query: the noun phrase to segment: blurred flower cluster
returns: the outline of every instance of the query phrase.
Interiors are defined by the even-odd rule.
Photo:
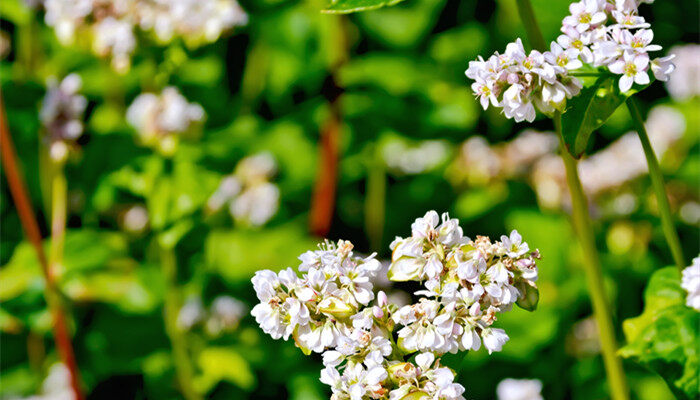
[[[69,154],[70,150],[76,147],[75,141],[83,134],[83,116],[87,103],[86,98],[78,93],[82,85],[82,79],[76,74],[69,74],[60,83],[54,78],[49,79],[47,91],[43,101],[39,116],[45,131],[44,140],[49,149],[49,154],[52,160],[59,162],[65,161]]]
[[[682,272],[682,279],[681,286],[688,292],[686,305],[700,311],[700,255],[692,260],[691,265],[685,268]]]
[[[420,281],[425,287],[417,292],[419,302],[401,307],[390,303],[382,290],[377,295],[376,304],[370,305],[375,296],[372,280],[383,267],[372,255],[364,258],[352,255],[352,243],[340,240],[337,244],[326,241],[317,251],[309,251],[300,256],[302,278],[291,267],[276,274],[270,270],[258,271],[252,281],[260,303],[253,308],[252,313],[263,330],[276,339],[293,337],[296,344],[306,353],[323,353],[324,368],[320,380],[332,387],[333,399],[387,398],[403,399],[410,395],[439,399],[463,399],[464,387],[454,382],[455,373],[440,363],[440,355],[468,350],[478,350],[483,342],[489,353],[500,350],[509,338],[504,330],[492,327],[498,313],[510,310],[514,302],[530,310],[537,303],[537,250],[532,252],[516,231],[494,243],[484,236],[472,241],[464,236],[457,220],[443,213],[442,222],[434,210],[412,224],[412,236],[405,239],[397,238],[391,246],[393,254],[388,274],[391,281]]]
[[[276,162],[270,153],[260,153],[243,158],[237,165],[233,174],[224,177],[216,190],[208,200],[207,207],[212,211],[216,211],[227,205],[231,216],[237,221],[247,225],[256,226],[261,226],[274,216],[279,206],[280,193],[278,187],[269,181],[277,171]]]
[[[186,43],[193,45],[215,41],[225,31],[235,26],[246,25],[248,17],[235,0],[46,0],[42,3],[46,11],[45,16],[46,24],[53,27],[60,42],[68,46],[85,35],[91,39],[93,51],[100,56],[111,58],[112,65],[118,71],[124,72],[129,69],[131,56],[137,45],[136,28],[153,33],[158,41],[167,42],[176,37],[182,37]]]
[[[196,103],[189,103],[185,97],[174,87],[167,87],[160,94],[148,93],[143,93],[136,97],[128,109],[126,115],[127,120],[136,130],[142,143],[148,147],[152,147],[165,155],[172,155],[176,149],[181,136],[192,135],[197,133],[205,117],[204,109]]]
[[[223,295],[215,298],[212,302],[209,310],[206,310],[202,302],[199,298],[190,298],[182,307],[179,311],[177,319],[177,324],[178,328],[184,331],[191,330],[201,324],[209,335],[216,336],[224,332],[230,332],[236,329],[246,313],[247,309],[244,303],[230,296]]]
[[[517,379],[508,378],[500,382],[499,383],[496,389],[498,400],[544,400],[541,394],[542,384],[539,380]]]

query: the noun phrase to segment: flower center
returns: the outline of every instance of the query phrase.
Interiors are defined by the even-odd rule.
[[[583,45],[582,41],[578,39],[572,42],[572,47],[579,49],[582,49]]]
[[[633,63],[627,63],[624,70],[625,75],[629,76],[633,76],[636,75],[637,71],[637,68],[635,64]]]
[[[587,24],[591,22],[591,15],[588,13],[584,13],[579,16],[579,22],[583,24]]]
[[[563,67],[567,65],[569,61],[567,56],[564,54],[562,54],[557,57],[557,64],[562,67]]]

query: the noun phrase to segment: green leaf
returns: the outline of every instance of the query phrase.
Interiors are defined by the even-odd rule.
[[[404,0],[334,0],[328,8],[321,12],[332,14],[344,14],[362,11],[367,11],[376,9],[387,6],[391,6],[399,3]]]
[[[216,384],[223,380],[228,381],[243,389],[248,390],[252,389],[255,384],[256,380],[248,362],[237,352],[231,349],[222,347],[210,347],[203,350],[198,359],[198,363],[202,373],[193,382],[200,392],[205,393],[209,392]]]
[[[700,372],[698,357],[698,344],[700,321],[700,314],[685,305],[686,292],[680,287],[680,273],[676,267],[668,267],[655,272],[652,276],[645,292],[645,308],[640,316],[624,321],[623,328],[628,344],[620,350],[621,356],[634,360],[659,374],[667,383],[676,396],[681,399],[696,399],[698,395],[698,383]]]
[[[592,133],[606,122],[619,106],[623,104],[628,97],[642,90],[648,86],[635,85],[630,91],[624,93],[620,92],[618,83],[619,79],[617,76],[603,76],[590,83],[584,83],[584,87],[578,95],[570,100],[567,105],[567,110],[562,116],[562,132],[568,150],[576,158],[580,157],[585,151]]]

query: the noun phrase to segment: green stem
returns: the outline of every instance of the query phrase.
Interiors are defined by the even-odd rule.
[[[536,19],[530,0],[516,0],[517,8],[521,19],[524,25],[531,46],[534,48],[542,51],[547,50],[547,46]]]
[[[63,267],[63,252],[65,240],[67,205],[67,184],[62,163],[58,162],[51,162],[51,236],[49,258],[49,274],[57,274]]]
[[[573,219],[574,225],[582,251],[582,259],[589,293],[592,301],[593,311],[598,326],[603,359],[610,387],[612,400],[629,400],[629,391],[621,360],[617,354],[617,346],[609,303],[605,290],[600,260],[595,243],[595,238],[589,214],[587,201],[578,175],[577,162],[566,149],[561,129],[561,115],[557,114],[553,117],[555,127],[560,140],[560,151],[565,167],[567,180],[572,202]]]
[[[187,347],[187,342],[183,332],[177,325],[178,314],[182,306],[181,294],[177,282],[177,261],[173,249],[165,247],[159,242],[160,258],[162,269],[166,282],[166,294],[164,308],[164,313],[166,332],[170,340],[172,346],[173,358],[179,387],[185,399],[190,400],[202,400],[201,396],[196,390],[193,385],[194,371],[190,359]]]
[[[657,201],[663,230],[675,264],[682,269],[686,266],[682,249],[674,224],[667,195],[665,191],[663,176],[658,160],[651,145],[636,99],[633,97],[629,97],[626,102],[628,108],[636,129],[644,151],[648,166],[650,177]]]
[[[384,227],[386,203],[386,174],[379,147],[375,144],[372,154],[368,163],[368,168],[365,199],[365,226],[369,239],[371,251],[379,251],[382,242]]]

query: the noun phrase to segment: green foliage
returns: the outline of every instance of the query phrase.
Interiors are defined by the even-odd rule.
[[[618,84],[619,77],[612,75],[604,75],[593,81],[584,80],[584,87],[577,96],[568,101],[567,110],[562,116],[562,131],[567,149],[574,157],[578,158],[586,151],[590,138],[594,131],[602,126],[613,114],[618,107],[624,103],[627,98],[644,89],[649,85],[642,87],[636,85],[629,91],[624,93],[620,92]]]
[[[643,313],[637,317],[626,320],[623,325],[627,345],[619,351],[623,356],[634,360],[661,375],[678,398],[689,399],[696,399],[699,393],[700,366],[698,361],[700,321],[700,313],[685,305],[686,292],[680,287],[680,271],[674,267],[667,267],[655,272],[651,278],[644,294],[645,305]]]
[[[330,5],[323,11],[324,13],[339,14],[344,14],[356,12],[367,11],[387,6],[391,6],[399,3],[405,0],[332,0]]]

